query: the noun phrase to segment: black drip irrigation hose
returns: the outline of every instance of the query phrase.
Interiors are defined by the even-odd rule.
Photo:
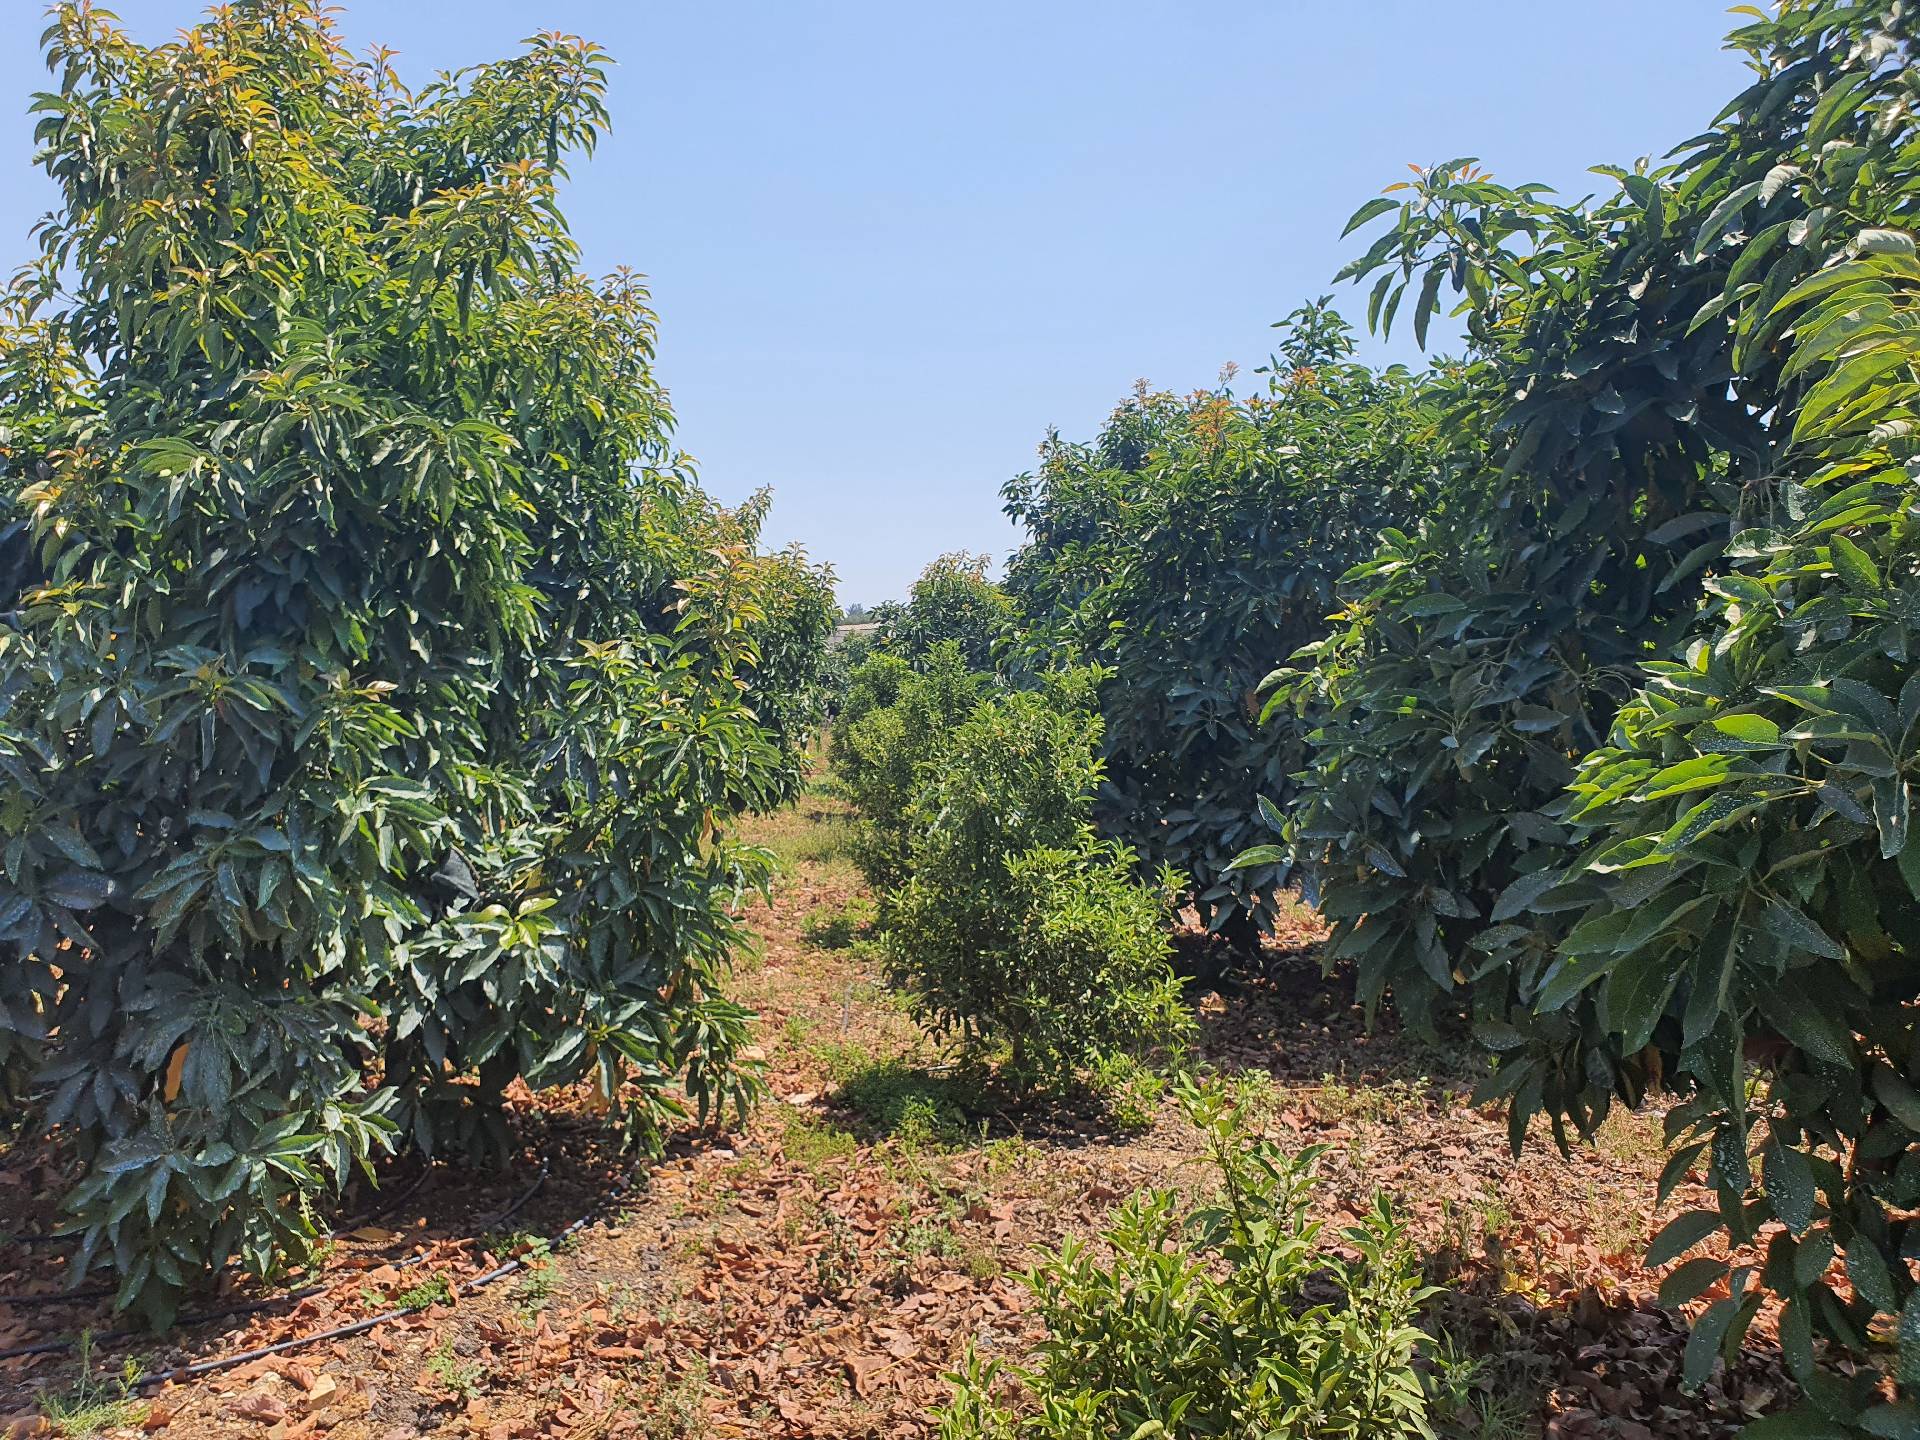
[[[396,1309],[340,1327],[290,1339],[227,1356],[184,1366],[141,1379],[134,1388],[144,1391],[161,1385],[192,1379],[313,1344],[350,1337],[373,1330],[383,1324],[425,1311],[427,1304]],[[597,1218],[610,1205],[632,1188],[635,1171],[613,1189],[600,1197],[594,1207],[548,1240],[548,1251],[555,1250]],[[455,1291],[472,1293],[529,1267],[526,1258],[515,1258],[478,1277],[455,1285]]]
[[[242,1353],[177,1368],[142,1379],[136,1388],[145,1389],[173,1380],[192,1378],[314,1343],[358,1334],[394,1319],[421,1312],[434,1302],[395,1309],[336,1329],[295,1338]],[[167,1333],[220,1320],[299,1303],[332,1287],[328,1284],[316,1284],[278,1296],[178,1318]],[[595,1207],[548,1242],[550,1250],[590,1223],[603,1209],[630,1189],[637,1170],[596,1202]],[[531,1202],[549,1177],[550,1165],[544,1158],[536,1178],[516,1200],[479,1230],[496,1230]],[[73,1339],[57,1339],[0,1350],[0,1362],[33,1356],[68,1352],[76,1346]],[[451,1282],[454,1292],[476,1290],[526,1266],[525,1260],[513,1260],[469,1282]],[[93,1335],[94,1346],[144,1337],[148,1332],[125,1329]],[[431,1253],[424,1251],[395,1262],[394,1269],[404,1269],[426,1261]]]

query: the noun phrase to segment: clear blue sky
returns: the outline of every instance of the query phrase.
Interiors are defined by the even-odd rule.
[[[1413,162],[1477,154],[1504,180],[1543,180],[1579,195],[1605,182],[1584,167],[1659,152],[1700,130],[1743,82],[1741,62],[1719,48],[1732,19],[1712,0],[1372,0],[1240,0],[975,0],[963,5],[795,0],[352,0],[342,20],[354,48],[391,44],[409,77],[507,55],[536,28],[586,34],[613,53],[613,131],[592,162],[576,165],[567,208],[591,270],[627,263],[650,275],[662,324],[661,372],[708,488],[729,501],[772,485],[771,540],[798,540],[838,570],[843,603],[899,597],[927,558],[956,547],[1005,554],[1016,535],[998,511],[998,485],[1030,466],[1048,425],[1086,437],[1138,376],[1177,390],[1209,383],[1226,360],[1249,369],[1267,356],[1270,322],[1320,292],[1354,247],[1337,239],[1344,218]],[[0,130],[0,209],[14,225],[3,260],[28,255],[27,226],[51,201],[50,186],[32,166],[26,94],[47,84],[35,47],[43,23],[34,0],[6,0],[0,48],[8,110]],[[108,0],[137,38],[157,42],[196,17],[198,0]],[[1370,356],[1412,359],[1408,338]],[[1350,288],[1341,299],[1360,318],[1364,296]]]

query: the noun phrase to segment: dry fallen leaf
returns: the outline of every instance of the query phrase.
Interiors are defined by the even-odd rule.
[[[244,1418],[265,1422],[276,1422],[285,1418],[287,1413],[286,1405],[275,1397],[263,1391],[254,1391],[235,1400],[229,1407],[231,1412]]]
[[[845,1363],[854,1392],[863,1398],[870,1398],[874,1392],[878,1378],[884,1372],[892,1368],[895,1362],[883,1356],[856,1354],[846,1357]]]
[[[172,1103],[177,1097],[181,1087],[184,1066],[190,1048],[188,1042],[182,1042],[172,1051],[163,1079],[163,1098],[166,1103]]]

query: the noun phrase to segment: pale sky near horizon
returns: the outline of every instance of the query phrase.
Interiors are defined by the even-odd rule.
[[[1357,245],[1338,236],[1348,214],[1413,163],[1477,155],[1504,181],[1543,180],[1577,196],[1608,184],[1585,167],[1660,153],[1701,130],[1746,80],[1741,60],[1720,48],[1735,20],[1711,0],[1542,0],[1204,5],[1185,0],[982,0],[970,5],[582,0],[349,0],[340,19],[354,49],[390,45],[407,79],[511,54],[528,32],[555,28],[592,37],[612,53],[612,131],[592,161],[576,162],[564,205],[592,272],[627,264],[650,275],[661,326],[659,369],[707,488],[729,502],[771,485],[770,541],[798,541],[837,569],[843,604],[898,598],[928,558],[957,548],[1006,554],[1018,536],[999,511],[999,485],[1030,467],[1048,427],[1087,438],[1138,376],[1180,391],[1210,383],[1228,360],[1249,371],[1268,355],[1270,323],[1322,292]],[[29,256],[28,226],[52,201],[52,186],[33,165],[28,93],[45,87],[39,0],[8,0],[0,24],[0,198],[14,223],[0,266]],[[137,39],[157,43],[196,18],[200,0],[108,0]],[[1363,348],[1369,359],[1416,359],[1409,335]],[[1351,318],[1364,318],[1363,293],[1334,291]]]

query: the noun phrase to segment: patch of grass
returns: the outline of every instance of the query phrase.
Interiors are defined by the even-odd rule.
[[[1627,1200],[1616,1191],[1606,1190],[1590,1181],[1584,1185],[1585,1194],[1581,1212],[1587,1233],[1603,1256],[1637,1254],[1648,1238],[1647,1213],[1642,1204]]]
[[[1168,1083],[1166,1077],[1132,1056],[1118,1054],[1100,1057],[1094,1064],[1088,1077],[1089,1087],[1111,1121],[1123,1131],[1142,1132],[1152,1128]]]
[[[1378,1084],[1352,1085],[1329,1074],[1323,1076],[1320,1085],[1312,1090],[1312,1103],[1322,1117],[1336,1122],[1355,1123],[1383,1123],[1403,1118],[1425,1108],[1427,1087],[1424,1081],[1395,1079]]]
[[[826,1072],[835,1083],[844,1084],[853,1077],[880,1063],[865,1045],[857,1041],[825,1041],[807,1045],[807,1052]]]
[[[918,1262],[925,1258],[952,1259],[963,1251],[954,1227],[959,1215],[954,1207],[943,1206],[937,1214],[914,1216],[910,1214],[903,1216],[902,1223],[890,1231],[881,1251],[881,1264],[885,1287],[899,1294],[910,1283]]]
[[[964,1255],[965,1268],[970,1277],[979,1282],[991,1281],[1004,1273],[1005,1268],[997,1253],[988,1245],[981,1243],[972,1243],[965,1248]]]
[[[633,1286],[628,1284],[621,1284],[608,1293],[603,1288],[601,1293],[606,1301],[611,1323],[616,1326],[623,1324],[628,1318],[643,1313],[645,1308]]]
[[[860,1272],[860,1246],[858,1234],[847,1220],[831,1210],[824,1210],[820,1213],[825,1235],[820,1248],[812,1257],[813,1280],[821,1293],[832,1296],[841,1295],[856,1283]]]
[[[982,1131],[981,1152],[984,1163],[982,1171],[982,1183],[987,1188],[993,1188],[1010,1175],[1036,1173],[1042,1162],[1042,1154],[1038,1147],[1023,1136],[1017,1135],[995,1140],[986,1140]]]
[[[834,1163],[851,1158],[859,1148],[857,1138],[850,1132],[790,1110],[784,1116],[783,1148],[788,1158],[803,1168],[818,1173]]]
[[[973,1096],[971,1087],[954,1080],[936,1076],[897,1059],[872,1061],[843,1073],[834,1100],[853,1109],[876,1132],[891,1137],[909,1149],[950,1147],[967,1144],[971,1136],[966,1103]]]
[[[772,852],[782,872],[790,874],[804,867],[850,875],[854,872],[850,848],[853,832],[852,819],[843,811],[835,811],[803,802],[801,806],[755,817],[741,827],[741,838]]]
[[[1541,1406],[1540,1379],[1522,1357],[1510,1355],[1504,1363],[1497,1363],[1492,1356],[1467,1354],[1460,1341],[1443,1330],[1436,1340],[1429,1386],[1431,1419],[1441,1440],[1523,1440],[1535,1433],[1534,1418]]]
[[[528,1257],[526,1268],[509,1293],[523,1319],[531,1321],[549,1304],[560,1279],[559,1267],[543,1246],[539,1252]]]
[[[425,1308],[432,1305],[451,1303],[454,1298],[452,1282],[446,1274],[436,1274],[408,1288],[397,1292],[393,1298],[396,1306],[407,1308]]]
[[[112,1429],[141,1424],[147,1413],[147,1404],[136,1397],[135,1390],[144,1374],[138,1361],[131,1356],[124,1360],[119,1374],[96,1379],[92,1374],[93,1342],[92,1330],[84,1330],[75,1352],[79,1370],[71,1388],[60,1394],[44,1391],[38,1396],[38,1405],[54,1434],[69,1437],[92,1437]]]
[[[1665,1159],[1664,1129],[1661,1117],[1633,1112],[1622,1107],[1615,1107],[1594,1138],[1599,1149],[1623,1168],[1658,1167]]]
[[[856,896],[837,909],[817,912],[810,915],[802,932],[802,939],[816,948],[836,951],[853,949],[874,920],[874,908],[870,900],[862,896]]]
[[[786,1017],[782,1027],[782,1035],[786,1044],[796,1049],[806,1048],[808,1035],[814,1027],[815,1022],[808,1018],[797,1013],[791,1013]]]
[[[1514,1222],[1508,1202],[1496,1191],[1488,1189],[1464,1203],[1443,1196],[1441,1203],[1442,1221],[1438,1247],[1429,1260],[1430,1279],[1443,1282],[1464,1274],[1469,1261],[1485,1256],[1505,1278],[1505,1257],[1500,1237]]]
[[[495,1232],[486,1237],[486,1247],[504,1260],[526,1256],[543,1257],[549,1253],[550,1245],[547,1237],[531,1231],[516,1230],[507,1232]]]

